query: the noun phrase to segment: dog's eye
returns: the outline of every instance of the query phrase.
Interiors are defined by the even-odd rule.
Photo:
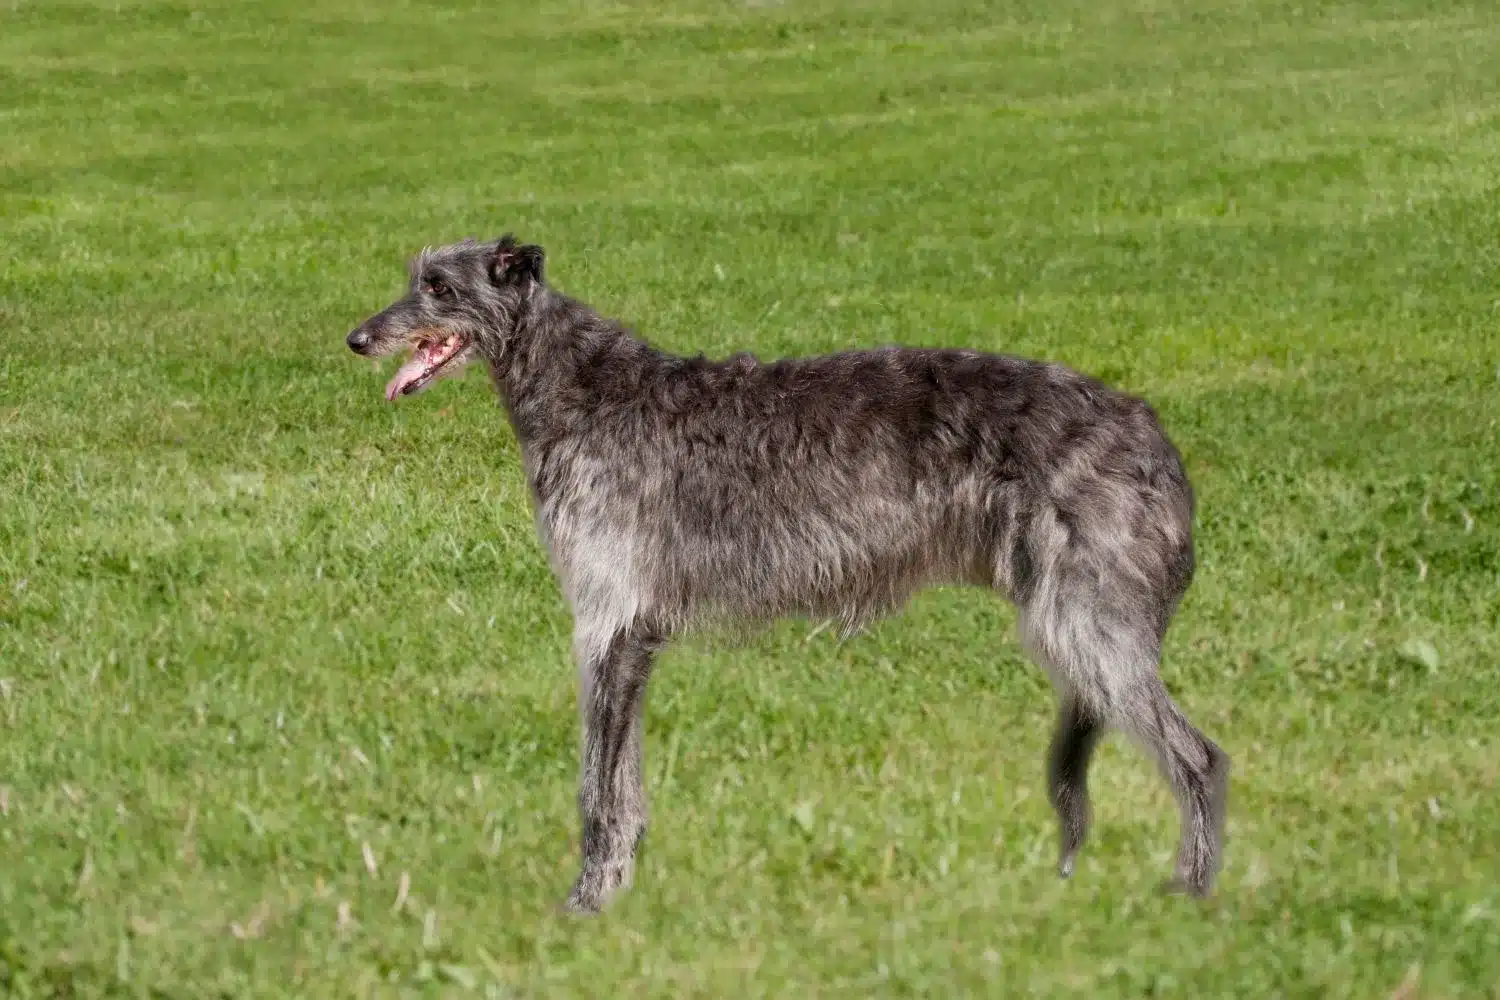
[[[439,298],[445,297],[449,293],[449,289],[447,285],[440,281],[433,281],[428,283],[427,290],[430,295]]]

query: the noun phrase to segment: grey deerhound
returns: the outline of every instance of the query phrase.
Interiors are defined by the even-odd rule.
[[[1179,803],[1183,830],[1170,890],[1206,895],[1218,870],[1230,758],[1186,719],[1157,674],[1163,636],[1193,573],[1192,493],[1179,456],[1147,404],[1061,366],[964,350],[886,348],[765,364],[745,354],[720,361],[668,355],[545,282],[543,249],[507,237],[425,250],[411,262],[408,294],[348,334],[347,346],[366,357],[414,348],[385,390],[388,399],[415,393],[474,359],[484,360],[518,439],[540,534],[573,612],[584,738],[581,775],[582,869],[566,905],[593,912],[631,881],[636,850],[647,825],[642,763],[643,702],[654,657],[672,635],[701,622],[762,621],[797,614],[836,619],[852,630],[933,583],[975,584],[997,590],[1016,604],[1024,648],[1048,671],[1061,700],[1049,754],[1049,793],[1060,822],[1060,875],[1069,876],[1089,823],[1087,764],[1107,726],[1120,727],[1155,756]]]

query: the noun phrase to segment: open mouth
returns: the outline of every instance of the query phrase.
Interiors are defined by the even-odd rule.
[[[393,401],[399,396],[414,394],[425,388],[453,365],[454,361],[463,353],[468,345],[466,338],[459,334],[452,334],[443,339],[425,338],[417,341],[412,355],[401,367],[385,388],[387,401]]]

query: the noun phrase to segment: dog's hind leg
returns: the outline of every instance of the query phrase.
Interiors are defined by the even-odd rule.
[[[654,655],[664,641],[659,635],[638,627],[628,627],[604,638],[581,635],[578,646],[584,738],[579,803],[582,826],[582,869],[565,905],[574,912],[597,912],[613,894],[631,884],[636,850],[646,829],[647,813],[643,776],[643,707]]]
[[[1048,769],[1049,798],[1058,817],[1060,831],[1059,874],[1065,878],[1072,876],[1077,853],[1086,837],[1090,820],[1090,808],[1087,789],[1087,770],[1094,751],[1105,730],[1105,724],[1075,696],[1065,694],[1061,699],[1056,727],[1049,750]]]
[[[1042,648],[1040,657],[1052,673],[1063,700],[1049,758],[1049,792],[1060,823],[1060,874],[1068,877],[1087,830],[1089,811],[1085,778],[1089,759],[1107,724],[1125,731],[1154,757],[1175,795],[1182,815],[1182,829],[1175,875],[1168,888],[1200,895],[1207,895],[1219,866],[1229,764],[1228,756],[1189,722],[1167,692],[1157,673],[1156,636],[1123,621],[1101,620],[1094,608],[1073,608],[1068,621],[1039,623],[1034,613],[1022,618],[1030,646]]]
[[[1205,896],[1210,890],[1220,864],[1230,762],[1227,754],[1189,722],[1170,696],[1160,679],[1153,674],[1120,709],[1119,724],[1155,757],[1162,772],[1174,791],[1182,814],[1182,829],[1174,876],[1164,887],[1169,891]]]
[[[1168,693],[1158,674],[1161,637],[1176,595],[1154,596],[1148,582],[1137,575],[1110,572],[1098,559],[1073,559],[1074,552],[1054,550],[1054,558],[1039,562],[1035,585],[1021,606],[1021,635],[1028,650],[1049,670],[1063,702],[1050,753],[1049,791],[1061,825],[1060,872],[1067,876],[1088,826],[1086,772],[1089,758],[1106,725],[1122,729],[1154,757],[1175,794],[1181,813],[1182,827],[1175,876],[1167,887],[1200,895],[1208,894],[1219,866],[1229,767],[1229,756],[1190,723]]]

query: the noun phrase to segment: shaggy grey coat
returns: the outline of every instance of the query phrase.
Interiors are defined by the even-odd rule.
[[[987,586],[1015,602],[1024,647],[1048,670],[1062,704],[1049,755],[1049,792],[1061,825],[1060,873],[1069,875],[1090,821],[1085,772],[1104,728],[1119,726],[1154,754],[1181,805],[1182,833],[1173,888],[1207,894],[1218,867],[1229,763],[1226,754],[1187,721],[1157,676],[1163,635],[1193,572],[1192,493],[1178,455],[1147,404],[1061,366],[973,351],[887,348],[765,364],[746,354],[719,361],[665,354],[544,282],[542,249],[507,238],[424,251],[411,264],[410,293],[348,335],[350,349],[375,356],[412,344],[416,351],[387,390],[391,398],[418,390],[475,358],[484,360],[520,443],[539,531],[573,612],[584,736],[581,790],[584,862],[568,906],[590,912],[628,882],[647,817],[642,775],[642,706],[654,655],[673,634],[698,622],[800,615],[836,618],[852,628],[898,606],[917,589],[938,582]]]

